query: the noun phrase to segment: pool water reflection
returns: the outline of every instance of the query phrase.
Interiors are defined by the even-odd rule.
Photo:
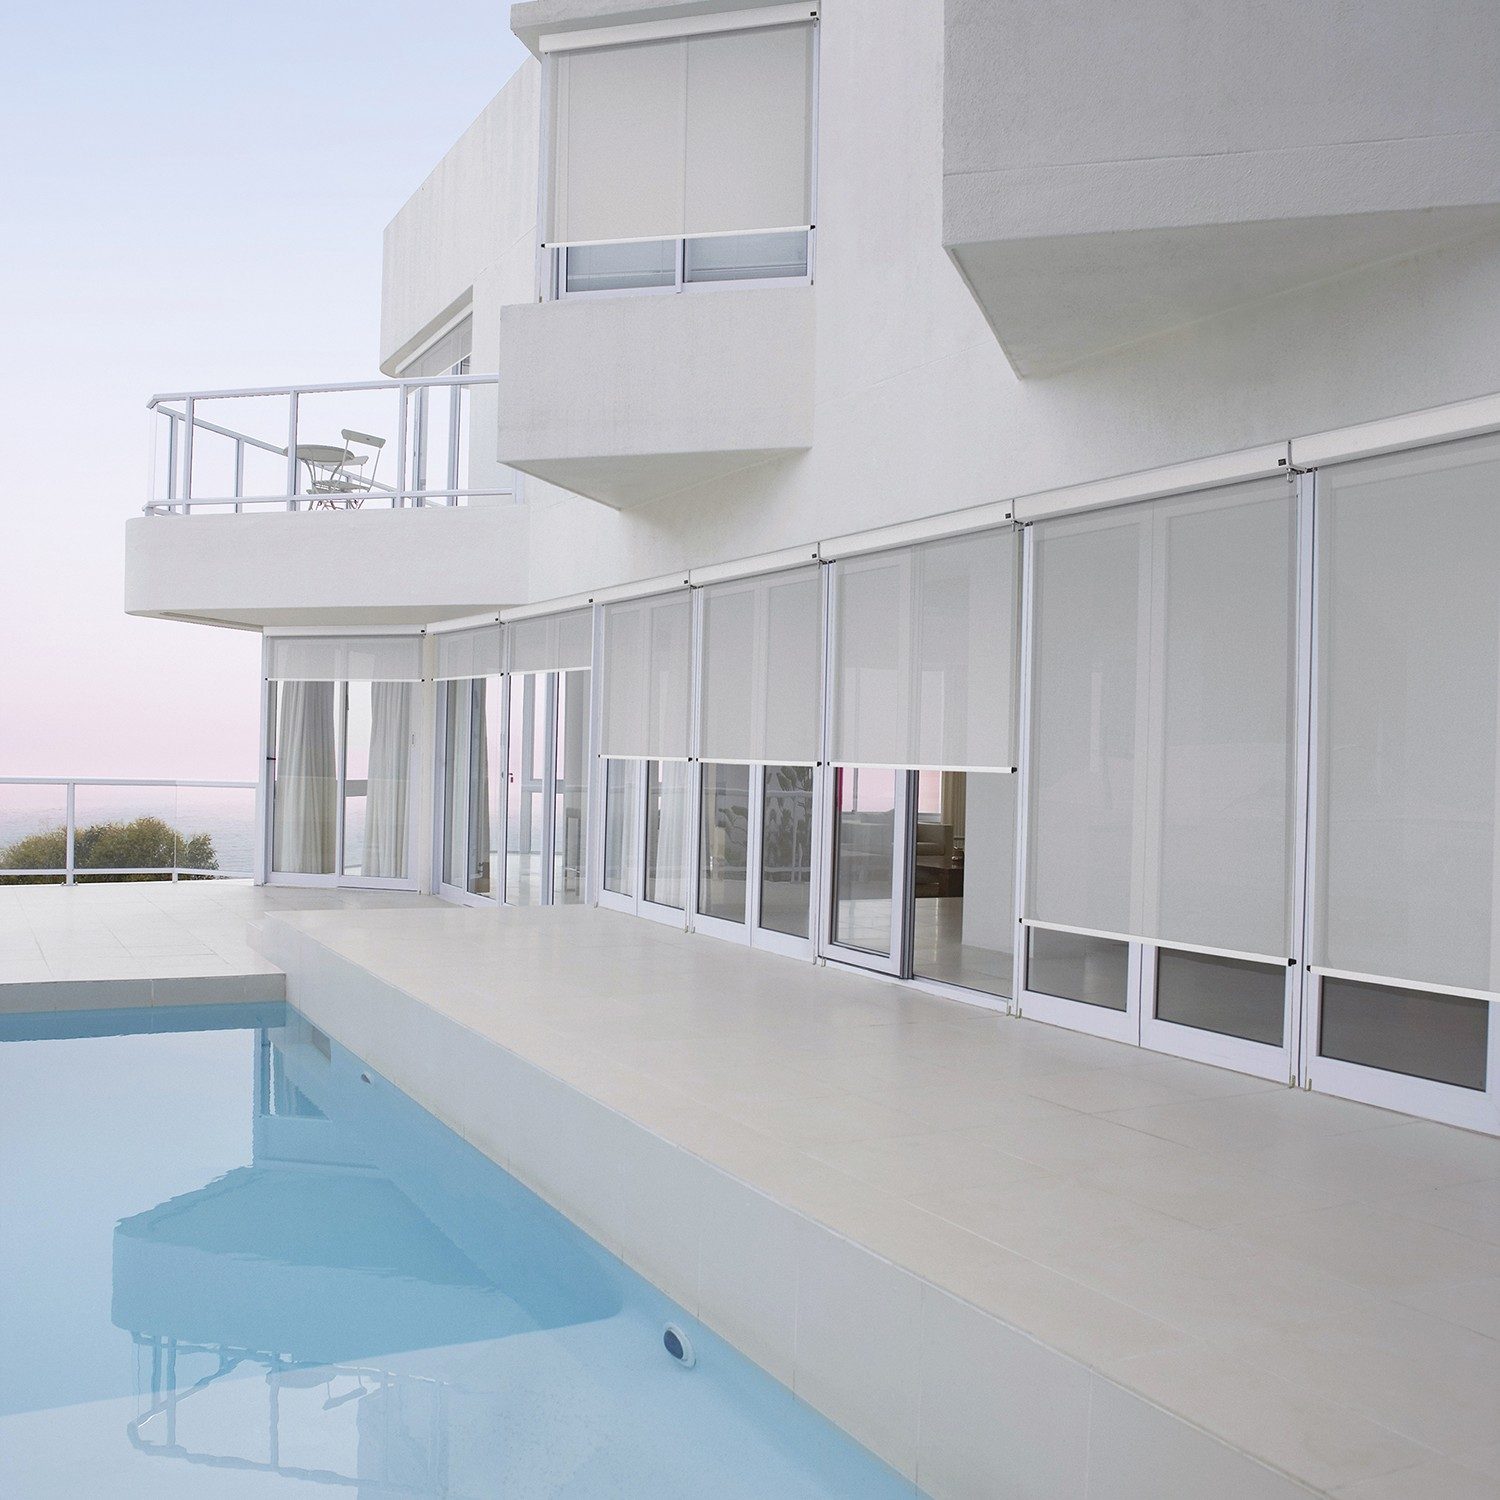
[[[911,1496],[913,1489],[292,1010],[187,1010],[0,1021],[0,1321],[7,1357],[0,1367],[0,1493],[15,1500],[86,1496],[235,1497],[350,1490],[362,1497]],[[690,1371],[669,1358],[660,1339],[667,1321],[686,1328],[698,1357]]]

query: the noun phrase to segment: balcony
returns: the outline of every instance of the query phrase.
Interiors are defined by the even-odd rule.
[[[1398,0],[1378,10],[1277,2],[1260,8],[1206,7],[1181,0],[1092,9],[1082,26],[1075,7],[1019,7],[983,0],[946,0],[943,165],[944,242],[1018,374],[1042,376],[1230,309],[1500,228],[1500,10],[1489,0],[1439,7]]]
[[[437,378],[175,394],[154,398],[150,489],[143,516],[127,523],[125,607],[128,613],[251,628],[282,624],[420,624],[484,611],[524,598],[526,518],[514,474],[494,461],[492,437],[497,390],[495,377],[456,375]]]
[[[811,447],[813,432],[813,287],[801,285],[590,295],[506,307],[501,310],[498,455],[507,465],[615,508],[630,508],[722,477],[755,463],[791,455]]]

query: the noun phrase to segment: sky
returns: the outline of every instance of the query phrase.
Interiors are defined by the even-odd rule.
[[[10,646],[0,653],[0,775],[253,779],[257,769],[259,637],[249,633],[126,617],[122,610],[124,523],[147,499],[149,398],[156,392],[377,379],[381,231],[386,223],[524,58],[501,0],[46,0],[0,6],[0,625]]]

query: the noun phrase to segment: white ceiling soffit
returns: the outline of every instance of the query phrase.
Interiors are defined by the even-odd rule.
[[[755,6],[706,14],[540,34],[536,44],[542,54],[635,43],[644,41],[752,29],[810,21],[818,18],[818,4],[811,0],[802,3]]]

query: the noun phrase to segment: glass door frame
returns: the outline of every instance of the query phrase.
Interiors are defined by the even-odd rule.
[[[821,850],[819,809],[822,773],[819,766],[801,767],[813,771],[812,805],[813,811],[810,845],[808,936],[801,937],[762,927],[766,776],[774,767],[767,763],[735,761],[694,762],[692,862],[689,872],[689,917],[692,931],[787,957],[810,958],[815,952]],[[703,829],[705,765],[743,765],[748,772],[745,916],[743,922],[705,914],[699,909]]]
[[[684,907],[678,908],[645,899],[648,850],[647,833],[650,780],[647,768],[654,764],[677,764],[687,769],[687,794],[692,807],[698,781],[696,764],[690,759],[598,756],[594,762],[600,787],[599,833],[594,843],[599,853],[590,855],[591,864],[597,858],[597,905],[685,930],[690,929],[689,909],[694,899],[695,880],[691,879],[697,855],[696,817],[687,817],[680,857],[685,863]],[[605,888],[603,873],[608,834],[608,765],[612,759],[635,766],[635,780],[630,814],[632,827],[632,893],[628,895]]]
[[[501,903],[508,905],[551,905],[553,901],[553,855],[556,788],[556,760],[558,688],[558,671],[505,673],[502,710],[504,751],[501,761],[503,777]],[[542,716],[543,736],[540,795],[542,824],[541,846],[537,853],[539,901],[522,903],[511,900],[510,798],[511,784],[511,731],[515,726],[511,706],[515,679],[537,678],[533,694],[534,712]],[[522,796],[538,795],[523,789]]]
[[[318,679],[334,686],[336,799],[334,869],[331,873],[276,872],[274,847],[277,743],[280,710],[279,681],[263,677],[263,705],[265,785],[263,836],[266,885],[401,891],[418,892],[422,882],[414,872],[417,862],[419,832],[422,820],[417,775],[417,733],[414,728],[408,745],[406,842],[408,876],[401,878],[343,874],[347,796],[348,722],[349,679]],[[414,696],[412,723],[417,724],[424,682],[410,679],[403,684]]]
[[[1310,605],[1305,635],[1298,642],[1309,668],[1307,725],[1304,748],[1307,760],[1305,802],[1301,810],[1305,856],[1300,879],[1302,951],[1310,960],[1299,966],[1298,1080],[1304,1088],[1492,1135],[1500,1135],[1500,995],[1396,978],[1346,973],[1309,962],[1316,949],[1316,893],[1320,877],[1316,814],[1320,801],[1321,763],[1321,692],[1319,652],[1322,602],[1319,585],[1318,474],[1315,469],[1300,476],[1309,523],[1307,574]],[[1474,998],[1489,1003],[1486,1060],[1486,1090],[1482,1091],[1320,1055],[1323,983],[1328,978],[1353,980],[1418,993]]]
[[[910,977],[911,889],[914,870],[914,839],[917,772],[904,768],[825,765],[818,822],[823,834],[823,850],[820,864],[825,873],[818,925],[818,955],[829,961],[845,964],[898,978]],[[837,824],[841,772],[861,770],[885,771],[893,774],[891,909],[890,942],[886,951],[860,949],[837,938],[839,842]]]

